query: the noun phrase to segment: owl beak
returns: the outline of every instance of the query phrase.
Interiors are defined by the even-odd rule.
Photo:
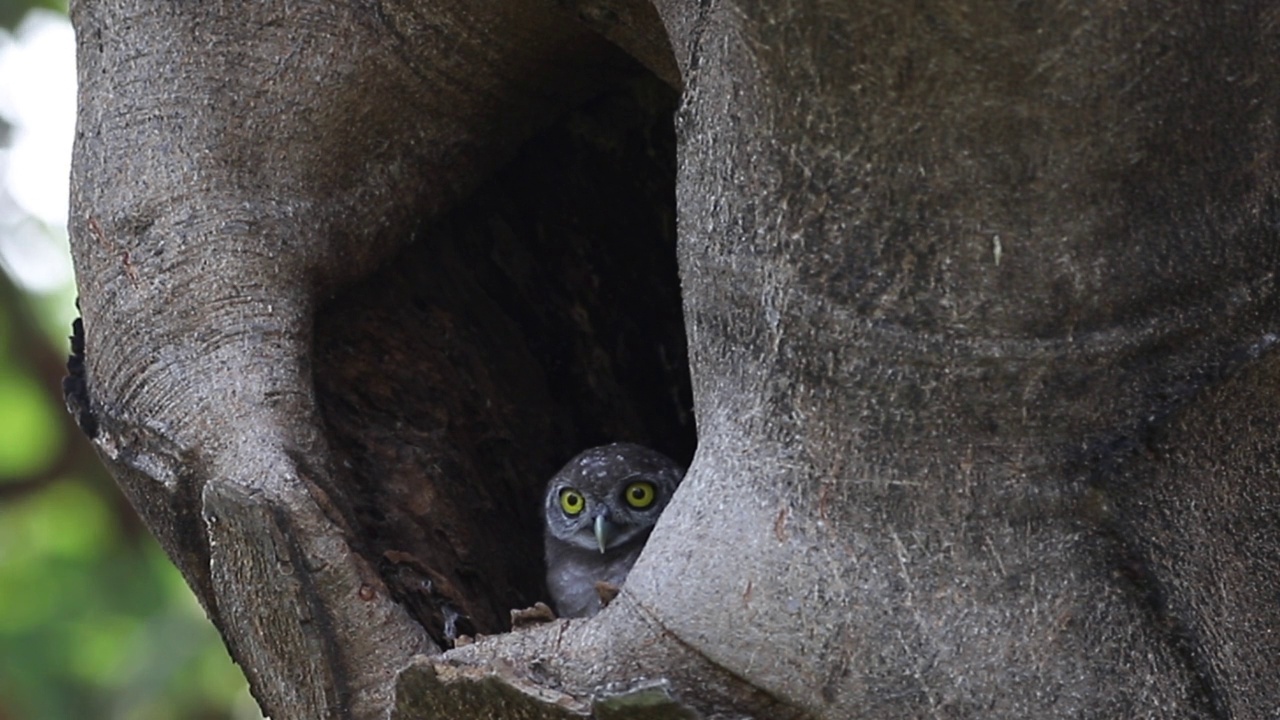
[[[601,554],[605,553],[609,542],[616,536],[617,526],[608,519],[607,514],[601,514],[595,517],[594,527],[594,531]]]

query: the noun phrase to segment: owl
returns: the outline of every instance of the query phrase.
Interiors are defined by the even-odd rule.
[[[632,568],[653,527],[685,473],[674,461],[655,451],[632,443],[615,443],[586,450],[571,460],[547,483],[544,506],[547,585],[560,617],[590,617],[601,609],[601,599],[595,586],[599,582],[620,586]]]

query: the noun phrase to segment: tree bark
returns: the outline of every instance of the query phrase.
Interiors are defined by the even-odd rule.
[[[1280,365],[1277,361],[1280,96],[1280,14],[1264,2],[667,2],[130,2],[75,2],[81,83],[71,228],[84,319],[83,364],[69,399],[108,466],[203,602],[267,713],[278,718],[570,718],[1271,717],[1280,703]],[[571,454],[606,439],[646,442],[692,465],[619,597],[599,617],[510,632],[506,612],[543,598],[537,520],[541,483]]]

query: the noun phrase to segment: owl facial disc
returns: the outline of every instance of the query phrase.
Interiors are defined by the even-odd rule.
[[[588,449],[572,459],[547,482],[543,502],[544,537],[548,590],[560,617],[589,617],[603,607],[600,584],[621,587],[661,514],[683,477],[684,470],[667,456],[633,443],[615,443]]]

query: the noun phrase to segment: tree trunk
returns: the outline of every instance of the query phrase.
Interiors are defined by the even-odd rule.
[[[1280,699],[1280,378],[1277,273],[1280,262],[1280,12],[1263,2],[779,2],[588,0],[194,3],[80,0],[71,7],[79,42],[80,115],[73,173],[72,236],[84,324],[67,399],[108,466],[203,602],[267,713],[277,718],[706,718],[1273,717]],[[578,449],[614,439],[643,442],[692,464],[619,598],[597,617],[511,631],[507,612],[544,598],[538,520],[542,483]]]

